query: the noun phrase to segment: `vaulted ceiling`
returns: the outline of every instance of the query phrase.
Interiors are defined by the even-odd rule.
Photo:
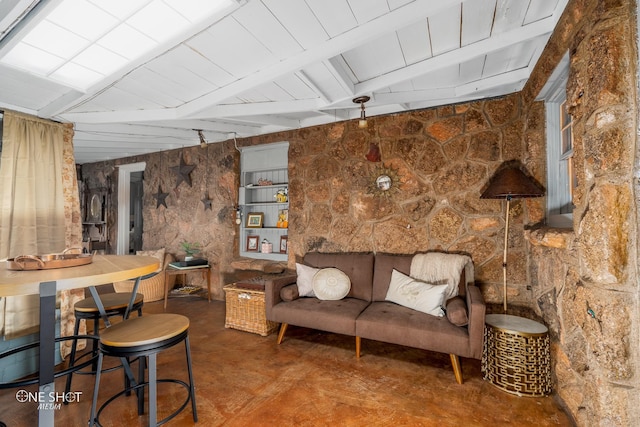
[[[75,123],[75,160],[80,164],[200,144],[197,129],[201,129],[208,143],[357,118],[360,107],[351,101],[364,94],[372,99],[365,104],[367,117],[509,94],[522,89],[569,0],[223,0],[218,8],[211,7],[214,0],[0,0],[0,108],[20,111],[55,120]]]

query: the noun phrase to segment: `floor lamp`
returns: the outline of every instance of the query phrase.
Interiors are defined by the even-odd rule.
[[[502,266],[503,270],[503,301],[504,311],[506,314],[507,308],[507,260],[508,240],[510,201],[515,198],[527,198],[542,197],[545,193],[537,183],[523,172],[518,163],[504,163],[496,172],[490,180],[489,185],[479,198],[484,199],[506,199],[506,210],[504,240],[503,262]]]

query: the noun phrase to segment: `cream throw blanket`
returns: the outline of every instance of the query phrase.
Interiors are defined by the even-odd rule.
[[[470,257],[465,255],[432,252],[424,254],[417,254],[413,257],[410,270],[410,276],[416,279],[433,284],[448,284],[446,300],[458,295],[458,284],[462,270],[464,267],[466,284],[474,284],[474,268],[473,263]]]

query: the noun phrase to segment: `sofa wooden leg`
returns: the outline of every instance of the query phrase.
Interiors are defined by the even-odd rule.
[[[355,337],[356,349],[356,356],[359,360],[360,357],[361,345],[361,337],[357,336]]]
[[[454,354],[450,354],[450,357],[454,372],[455,377],[458,384],[462,384],[463,383],[463,379],[461,367],[459,358],[458,356]]]
[[[277,344],[281,344],[282,341],[288,325],[287,323],[282,323],[280,329],[277,340]]]

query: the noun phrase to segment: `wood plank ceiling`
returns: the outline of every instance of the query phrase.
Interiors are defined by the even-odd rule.
[[[127,0],[128,10],[117,10],[109,0],[0,0],[0,109],[10,109],[75,124],[75,160],[80,164],[200,144],[196,129],[202,129],[207,142],[213,143],[230,139],[357,118],[360,108],[351,99],[363,95],[372,97],[366,105],[367,117],[502,95],[522,90],[568,0],[235,0],[223,12],[201,13],[211,0]],[[47,19],[57,32],[51,33],[49,47],[38,47],[54,55],[64,40],[55,38],[58,32],[77,38],[75,24],[47,16],[53,7],[63,2],[113,17],[113,27],[90,45],[113,57],[111,69],[92,69],[91,62],[81,62],[81,55],[70,61],[100,78],[84,86],[58,78],[59,68],[48,74],[30,71],[10,61],[15,45],[30,45],[29,30]],[[133,35],[125,45],[108,44],[108,36],[119,27],[126,27]],[[162,7],[164,21],[149,25],[137,17]],[[132,59],[128,51],[151,39],[155,43],[148,52]],[[169,34],[167,29],[179,23],[188,24],[175,34]],[[88,53],[86,45],[77,51]]]

